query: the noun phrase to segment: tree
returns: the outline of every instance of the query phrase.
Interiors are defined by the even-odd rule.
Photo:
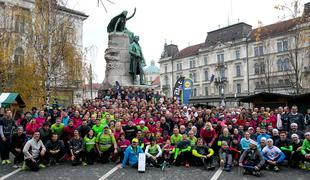
[[[294,91],[295,94],[300,94],[303,90],[303,74],[305,73],[304,68],[305,64],[305,60],[309,58],[309,52],[310,48],[309,43],[310,42],[309,37],[309,16],[306,14],[302,14],[301,8],[301,4],[299,0],[293,0],[290,5],[278,5],[274,8],[281,11],[284,13],[284,17],[286,17],[286,14],[289,13],[289,17],[292,18],[293,24],[294,22],[294,27],[289,31],[290,37],[290,44],[289,49],[287,55],[289,61],[290,67],[289,71],[286,71],[286,74]]]

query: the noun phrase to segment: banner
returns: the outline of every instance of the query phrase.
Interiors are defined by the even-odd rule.
[[[185,77],[181,77],[179,78],[178,78],[175,84],[173,91],[173,97],[176,97],[177,101],[177,103],[181,103],[180,102],[182,96],[183,84]]]
[[[114,82],[116,83],[115,88],[115,92],[117,95],[118,97],[121,93],[121,87],[118,81]]]
[[[191,93],[193,85],[193,83],[192,79],[188,78],[185,78],[183,82],[183,88],[182,95],[183,97],[181,98],[182,102],[182,104],[186,105],[187,107],[188,103]]]

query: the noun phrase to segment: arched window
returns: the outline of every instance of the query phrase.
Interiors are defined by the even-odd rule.
[[[19,65],[23,62],[24,58],[24,50],[20,47],[19,47],[15,50],[14,55],[14,63],[17,65]]]
[[[236,68],[236,76],[239,77],[241,76],[241,69],[240,65],[237,65]]]

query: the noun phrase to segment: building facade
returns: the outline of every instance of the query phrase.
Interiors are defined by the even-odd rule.
[[[10,59],[12,59],[12,63],[17,64],[23,64],[22,61],[26,58],[26,54],[29,54],[27,47],[29,47],[29,33],[31,30],[30,22],[34,23],[35,15],[36,17],[35,6],[36,0],[0,0],[0,38],[5,33],[10,34],[17,39],[14,43],[13,52]],[[57,36],[57,41],[55,38],[53,44],[59,43],[59,39],[70,45],[66,47],[72,46],[76,49],[75,53],[82,57],[83,45],[83,21],[87,19],[87,15],[83,13],[57,4],[57,10],[54,16],[57,24],[51,31],[60,32]],[[83,88],[83,82],[77,81],[68,85],[58,84],[60,78],[66,78],[64,77],[52,77],[51,88],[56,92],[52,94],[52,98],[56,98],[63,104],[68,105],[73,103],[80,104],[82,103],[82,96],[79,95]],[[57,71],[63,71],[61,62]],[[71,29],[62,29],[65,25],[62,24],[66,24]],[[7,84],[2,84],[0,87],[5,86],[10,86]],[[40,55],[35,53],[34,57],[38,57]],[[67,22],[62,22],[65,18]],[[66,58],[60,54],[61,58]],[[66,32],[65,35],[61,33]],[[42,3],[46,3],[43,0]],[[26,18],[30,17],[30,19]]]
[[[253,94],[261,92],[267,92],[289,94],[307,92],[310,90],[310,76],[309,72],[310,62],[310,35],[309,12],[310,2],[305,5],[303,16],[298,18],[285,21],[253,29],[251,25],[244,23],[239,23],[209,32],[204,43],[187,47],[179,51],[176,45],[165,45],[163,53],[159,61],[160,67],[160,79],[162,92],[168,96],[172,96],[173,86],[177,79],[182,76],[191,78],[194,82],[190,102],[195,103],[205,103],[216,106],[223,105],[230,107],[237,106],[238,99]]]
[[[146,85],[152,85],[152,82],[160,75],[160,71],[159,66],[158,68],[155,64],[155,62],[153,59],[151,62],[151,65],[145,68],[144,67],[144,72],[145,80],[144,78]]]

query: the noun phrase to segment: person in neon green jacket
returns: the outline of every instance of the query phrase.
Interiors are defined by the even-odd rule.
[[[185,166],[188,167],[190,166],[191,156],[191,145],[189,140],[188,139],[186,134],[184,134],[180,136],[182,136],[182,140],[178,143],[175,149],[174,159],[173,163],[177,166],[178,166],[182,163],[180,162],[185,162]]]
[[[310,164],[310,132],[306,132],[305,135],[305,141],[304,139],[302,147],[301,152],[304,157],[304,163],[306,163]],[[301,168],[304,169],[310,170],[310,168],[308,167],[304,164],[303,163]]]
[[[117,144],[115,139],[114,134],[109,131],[109,127],[107,126],[105,126],[103,132],[99,133],[96,138],[96,147],[99,153],[100,161],[102,163],[107,163],[111,160],[109,160],[111,153],[117,154],[118,150],[117,148]]]
[[[83,140],[84,140],[85,146],[86,159],[86,163],[92,165],[94,163],[96,156],[95,157],[95,152],[96,136],[95,138],[93,130],[90,130],[86,136],[85,136]]]
[[[172,134],[170,141],[171,139],[171,144],[173,145],[177,145],[181,140],[182,142],[182,136],[183,135],[179,134],[179,129],[178,128],[174,128],[173,132],[173,136]]]
[[[92,129],[94,132],[94,136],[96,136],[102,132],[103,132],[103,127],[104,127],[100,122],[98,118],[96,121],[96,123],[97,124],[93,125]]]
[[[192,153],[194,157],[193,159],[194,163],[196,166],[200,166],[203,165],[205,169],[211,170],[215,169],[213,157],[214,153],[213,149],[208,147],[208,146],[203,144],[203,139],[199,138],[195,147],[193,148]]]

